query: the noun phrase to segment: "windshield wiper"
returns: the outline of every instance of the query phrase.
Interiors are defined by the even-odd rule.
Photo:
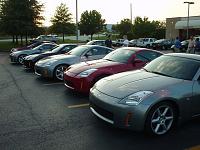
[[[171,76],[160,72],[152,71],[150,72],[153,73],[165,76],[169,77],[173,77]]]

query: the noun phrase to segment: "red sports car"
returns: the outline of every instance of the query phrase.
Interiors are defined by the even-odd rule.
[[[65,71],[64,76],[64,83],[67,88],[83,93],[89,93],[90,88],[94,85],[95,82],[104,77],[107,76],[121,72],[133,70],[142,68],[145,64],[162,55],[163,53],[157,51],[144,48],[127,47],[123,47],[123,48],[116,49],[116,50],[106,55],[103,59],[91,61],[84,62],[74,65],[71,66]]]

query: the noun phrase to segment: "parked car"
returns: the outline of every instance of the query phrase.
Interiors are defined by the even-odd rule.
[[[156,40],[156,41],[152,43],[152,47],[153,49],[162,50],[167,50],[171,48],[171,47],[174,43],[174,42],[168,39],[159,39],[161,40]]]
[[[109,123],[117,127],[141,131],[143,130],[152,135],[162,135],[168,133],[176,124],[200,115],[200,86],[199,82],[200,78],[200,56],[194,54],[172,53],[170,54],[166,54],[159,57],[152,61],[144,67],[144,69],[116,74],[102,79],[97,82],[90,91],[90,109],[96,116]]]
[[[105,44],[105,40],[91,40],[93,41],[89,41],[89,42],[85,44],[88,45],[93,45],[106,46]]]
[[[139,47],[144,47],[148,48],[152,47],[152,43],[156,41],[156,39],[154,38],[139,38],[137,41],[137,42],[136,46]]]
[[[186,52],[188,47],[189,40],[185,40],[181,42],[181,50],[180,48],[181,52]],[[172,45],[171,48],[172,51],[175,52],[175,48],[174,50],[175,46],[176,45]]]
[[[75,44],[60,44],[50,51],[45,52],[40,54],[35,54],[26,56],[23,61],[23,64],[25,68],[27,68],[34,69],[35,63],[41,59],[46,57],[54,55],[63,54],[68,52],[79,45]]]
[[[119,48],[116,50],[106,55],[103,59],[91,61],[84,62],[74,65],[70,66],[64,74],[64,82],[66,87],[73,90],[84,93],[88,94],[90,89],[94,84],[96,82],[100,79],[107,76],[121,72],[138,69],[142,68],[143,66],[152,60],[162,55],[163,53],[156,51],[143,48],[123,47],[124,48]]]
[[[13,62],[23,64],[24,57],[32,54],[38,54],[48,51],[52,50],[56,45],[57,47],[57,44],[53,43],[47,43],[40,45],[32,49],[22,50],[24,51],[18,51],[10,53],[10,58],[11,62]]]
[[[10,53],[18,51],[27,50],[32,49],[44,43],[50,43],[50,41],[43,41],[41,42],[36,42],[29,45],[23,47],[13,48],[10,50]]]
[[[48,41],[55,42],[55,43],[59,40],[57,35],[41,35],[36,38],[30,40],[31,43],[40,42],[44,41]]]
[[[64,72],[70,65],[81,62],[86,61],[92,60],[99,59],[103,58],[105,55],[112,51],[113,51],[113,49],[101,46],[95,45],[83,45],[75,48],[66,54],[64,54],[52,56],[47,57],[38,61],[35,65],[35,73],[40,76],[50,78],[54,78],[58,80],[63,80],[63,76]]]
[[[117,39],[116,41],[112,41],[112,45],[116,47],[124,46],[123,45],[123,43],[125,39]]]
[[[130,40],[129,43],[129,47],[135,47],[137,44],[137,39],[132,39],[134,40]]]

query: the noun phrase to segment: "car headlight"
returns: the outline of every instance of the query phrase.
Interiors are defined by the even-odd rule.
[[[145,98],[148,96],[149,96],[154,93],[151,91],[140,91],[138,92],[137,92],[133,94],[130,95],[119,102],[120,104],[131,105],[135,105],[133,106],[140,104],[144,99]]]
[[[98,69],[89,69],[85,71],[84,71],[77,75],[77,76],[82,77],[87,77],[88,76],[97,70]]]

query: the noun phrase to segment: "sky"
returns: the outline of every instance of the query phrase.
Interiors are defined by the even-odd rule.
[[[188,4],[184,4],[184,0],[77,0],[78,2],[78,20],[80,20],[81,15],[84,11],[97,10],[102,16],[102,18],[106,20],[106,24],[113,24],[120,23],[120,21],[126,18],[132,19],[131,18],[131,14],[130,7],[132,3],[132,17],[133,21],[136,16],[144,17],[148,17],[152,22],[152,20],[165,21],[167,17],[168,18],[175,17],[187,17],[188,13]],[[72,16],[74,23],[76,22],[76,0],[38,0],[45,5],[43,14],[45,18],[44,26],[48,26],[52,23],[50,23],[50,19],[54,14],[57,6],[58,6],[62,3],[66,4]],[[200,16],[200,0],[189,0],[191,1],[195,3],[196,4],[190,5],[190,16]]]

